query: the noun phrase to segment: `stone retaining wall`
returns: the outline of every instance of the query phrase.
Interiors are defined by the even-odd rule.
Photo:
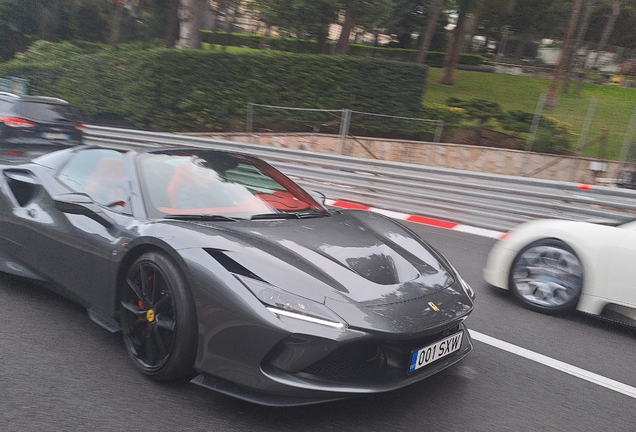
[[[579,157],[559,156],[504,149],[456,144],[365,138],[350,138],[346,140],[343,154],[357,157],[378,159],[481,172],[592,184],[607,184],[617,177],[624,164],[617,161],[610,161]],[[235,133],[206,133],[195,135],[219,139],[280,147],[339,154],[342,146],[339,136],[319,134],[257,134]]]

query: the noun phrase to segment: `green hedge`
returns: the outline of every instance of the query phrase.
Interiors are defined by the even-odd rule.
[[[250,34],[246,34],[219,32],[204,31],[201,31],[201,42],[204,43],[241,47],[256,49],[267,49],[297,53],[313,54],[317,52],[316,42],[311,40],[304,40],[292,38],[277,38],[267,37]]]
[[[312,40],[305,40],[290,38],[274,38],[248,34],[202,31],[200,40],[204,43],[260,49],[268,49],[298,53],[317,53],[317,42]],[[419,50],[410,49],[379,47],[359,44],[350,44],[349,55],[355,56],[374,57],[398,61],[415,62]],[[460,57],[459,64],[478,66],[483,64],[486,58],[479,55],[462,53]],[[426,64],[433,67],[442,67],[445,52],[428,52]]]
[[[30,79],[34,93],[67,99],[93,120],[105,113],[117,115],[140,128],[169,131],[213,131],[244,130],[248,103],[324,109],[344,109],[411,117],[418,117],[426,81],[426,67],[373,58],[296,54],[267,51],[249,52],[238,54],[216,51],[154,49],[137,51],[121,51],[104,50],[96,54],[67,55],[63,61],[35,62],[14,61],[0,65],[0,76],[15,76]]]

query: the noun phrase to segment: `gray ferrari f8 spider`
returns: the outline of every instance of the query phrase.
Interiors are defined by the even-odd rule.
[[[245,154],[190,148],[121,151],[102,147],[81,146],[44,155],[27,163],[2,165],[0,204],[0,271],[33,279],[86,307],[92,320],[112,332],[120,332],[134,365],[140,372],[157,381],[190,378],[192,383],[255,403],[278,406],[301,405],[394,390],[421,380],[458,362],[473,349],[464,321],[473,309],[474,292],[442,255],[406,227],[378,213],[328,209],[319,193],[309,193],[266,162]]]

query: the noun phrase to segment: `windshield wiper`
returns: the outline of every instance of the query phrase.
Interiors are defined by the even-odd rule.
[[[281,219],[299,219],[319,217],[327,216],[329,213],[325,211],[311,210],[304,211],[287,213],[267,213],[254,215],[249,219],[254,220]]]
[[[165,219],[169,219],[189,221],[189,220],[200,221],[228,221],[235,222],[241,220],[238,218],[234,218],[226,216],[221,215],[205,214],[184,214],[182,215],[173,214],[164,216]]]
[[[301,218],[296,214],[298,213],[266,213],[264,214],[260,214],[254,215],[249,219],[253,220],[257,220],[278,219],[297,219]]]

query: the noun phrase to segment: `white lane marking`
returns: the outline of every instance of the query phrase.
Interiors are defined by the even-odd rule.
[[[502,232],[486,229],[475,227],[464,225],[456,225],[452,230],[481,236],[496,239],[500,239],[503,234]]]
[[[403,220],[409,217],[410,215],[398,212],[375,208],[370,208],[369,210],[373,212],[381,214],[394,219],[398,219]]]
[[[471,337],[475,340],[536,362],[587,381],[634,398],[636,398],[636,388],[627,385],[622,383],[602,376],[540,354],[500,340],[469,329]]]

